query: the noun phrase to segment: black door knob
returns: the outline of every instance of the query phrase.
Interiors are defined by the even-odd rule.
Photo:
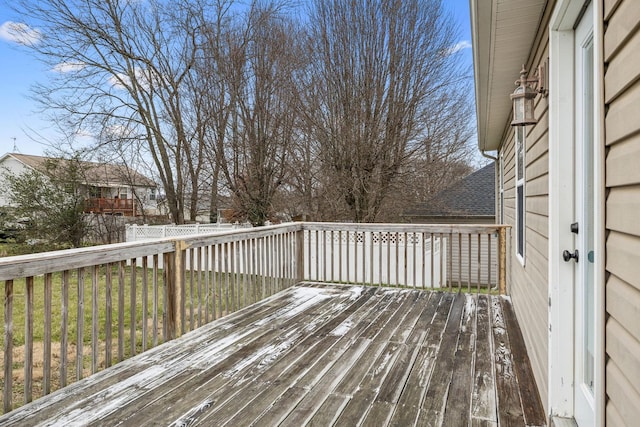
[[[577,261],[578,263],[579,255],[577,248],[573,253],[568,250],[564,250],[562,255],[565,262],[569,262],[571,259],[575,259],[576,263]]]

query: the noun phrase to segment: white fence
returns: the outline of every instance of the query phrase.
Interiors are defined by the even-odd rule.
[[[135,224],[126,226],[126,242],[151,240],[169,237],[175,237],[201,235],[208,234],[242,228],[247,228],[252,227],[249,225],[236,223],[232,224],[224,223],[216,223],[212,224],[199,224],[169,225],[152,225],[154,226],[144,225],[140,226]]]
[[[446,238],[420,232],[351,231],[347,228],[343,230],[311,230],[305,233],[304,257],[307,261],[305,275],[308,280],[387,285],[398,285],[440,288],[446,281],[447,274],[446,245]]]

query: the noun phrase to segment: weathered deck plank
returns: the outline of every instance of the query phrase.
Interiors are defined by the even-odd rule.
[[[228,413],[231,408],[225,408],[225,404],[235,401],[234,396],[242,392],[245,385],[250,385],[251,379],[266,371],[282,356],[307,336],[299,325],[305,325],[306,333],[326,327],[326,319],[335,319],[349,311],[345,306],[351,306],[351,310],[361,306],[367,298],[351,299],[352,294],[344,293],[339,297],[327,298],[319,293],[319,297],[300,302],[309,305],[307,309],[287,318],[286,321],[278,316],[269,316],[268,323],[259,318],[256,323],[269,326],[266,328],[255,328],[265,332],[257,338],[249,335],[250,340],[234,342],[234,352],[230,354],[217,366],[211,366],[176,387],[166,387],[166,394],[178,396],[177,400],[173,399],[171,406],[163,405],[163,398],[153,402],[154,406],[149,408],[154,417],[144,418],[144,412],[137,411],[135,418],[127,420],[135,426],[147,422],[152,424],[167,419],[179,419],[183,409],[201,401],[211,401],[212,405],[203,410],[199,418],[205,421],[212,412]],[[218,425],[219,417],[215,417],[217,421],[210,425]],[[283,313],[287,311],[286,307],[281,310]]]
[[[466,425],[470,424],[471,389],[473,382],[472,364],[475,347],[475,338],[474,333],[476,318],[476,301],[471,295],[465,295],[465,304],[461,322],[457,345],[455,352],[452,377],[450,386],[447,397],[447,401],[443,421],[443,425]]]
[[[443,330],[453,301],[453,294],[444,293],[430,299],[431,307],[424,313],[431,314],[429,327],[422,338],[421,347],[406,384],[390,423],[390,425],[399,427],[409,425],[413,425],[416,421],[427,387],[433,371],[435,356],[439,348]]]
[[[492,297],[492,305],[491,312],[493,317],[492,324],[494,347],[494,356],[497,388],[499,425],[504,426],[509,426],[522,425],[524,422],[524,418],[510,346],[502,309],[501,299],[498,297]]]
[[[491,336],[491,317],[489,311],[489,302],[487,296],[481,294],[478,299],[476,326],[476,339],[474,373],[472,395],[471,409],[472,425],[492,425],[497,424],[495,382],[495,371],[493,365],[493,361],[490,336]]]
[[[451,383],[455,353],[460,329],[460,323],[465,301],[465,297],[461,294],[457,294],[454,299],[444,331],[441,344],[436,357],[433,373],[427,386],[427,391],[418,416],[418,424],[423,425],[441,425],[447,397]]]
[[[184,381],[176,376],[177,381],[168,382],[164,387],[166,396],[171,396],[171,405],[166,405],[166,397],[162,396],[155,398],[154,394],[150,394],[151,401],[143,402],[126,421],[134,425],[140,425],[146,422],[153,424],[169,419],[179,419],[184,412],[184,407],[191,407],[206,401],[213,403],[201,412],[201,419],[208,412],[218,408],[221,403],[233,398],[239,391],[232,388],[235,379],[243,377],[246,372],[257,364],[266,369],[272,362],[269,358],[274,358],[301,339],[302,335],[296,327],[296,323],[311,324],[316,320],[313,311],[307,311],[291,317],[286,325],[277,323],[259,335],[250,334],[234,342],[230,352],[225,352],[224,357],[199,372],[190,373]],[[338,311],[334,304],[328,304],[318,301],[318,310],[324,309]],[[152,415],[152,418],[145,414],[148,410]],[[117,414],[121,419],[124,414]]]
[[[501,305],[505,323],[509,338],[509,342],[514,363],[514,370],[516,375],[521,398],[525,421],[527,426],[540,426],[545,425],[546,421],[543,413],[538,410],[542,403],[536,389],[536,385],[533,378],[530,373],[531,371],[530,361],[527,354],[523,336],[518,326],[514,311],[511,305],[502,300]]]
[[[502,298],[398,289],[315,284],[295,287],[135,357],[3,416],[0,425],[85,424],[242,426],[247,425],[317,426],[334,425],[477,425],[523,425],[545,420],[537,396],[526,398],[535,388],[515,317],[507,300]]]

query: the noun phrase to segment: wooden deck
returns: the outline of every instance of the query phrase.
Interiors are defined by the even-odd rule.
[[[216,426],[272,425],[295,426],[308,425],[365,426],[391,425],[498,426],[544,425],[545,421],[518,326],[509,301],[503,297],[322,284],[304,284],[289,289],[67,387],[0,417],[0,425],[193,425]]]

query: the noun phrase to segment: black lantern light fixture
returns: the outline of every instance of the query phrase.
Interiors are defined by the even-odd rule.
[[[520,79],[514,83],[518,86],[510,96],[513,104],[513,119],[511,123],[512,126],[523,126],[536,124],[537,120],[535,116],[534,105],[535,99],[538,93],[542,93],[545,97],[547,93],[545,88],[544,75],[545,68],[542,64],[538,68],[536,77],[528,79],[526,70],[523,64],[520,74]],[[537,84],[535,88],[531,87],[533,83]]]

